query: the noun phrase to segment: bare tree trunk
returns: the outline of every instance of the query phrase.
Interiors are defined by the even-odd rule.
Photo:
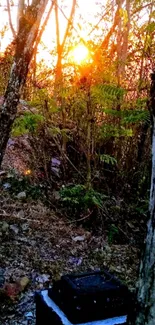
[[[55,78],[55,87],[54,85],[55,91],[54,91],[56,99],[58,96],[59,105],[61,106],[62,118],[62,126],[64,130],[66,127],[66,115],[65,100],[60,95],[60,91],[63,86],[63,77],[62,58],[66,41],[67,38],[70,30],[72,26],[72,21],[74,16],[76,4],[77,0],[73,0],[70,15],[67,24],[62,43],[60,41],[60,28],[58,10],[58,2],[59,1],[55,0],[55,12],[56,30],[57,50],[57,60]],[[64,131],[62,135],[62,154],[64,162],[64,166],[65,164],[67,139],[65,131]]]
[[[127,20],[124,26],[123,35],[123,42],[121,52],[121,78],[124,79],[125,71],[125,67],[127,58],[128,50],[128,43],[130,27],[130,0],[126,0],[126,10],[127,18],[126,18]]]
[[[15,40],[16,37],[16,33],[13,26],[12,21],[11,15],[10,4],[9,0],[7,0],[7,7],[8,13],[9,23],[13,36]]]
[[[121,64],[122,64],[121,60],[121,56],[122,46],[121,47],[122,41],[122,19],[121,14],[122,4],[122,0],[117,0],[118,9],[119,17],[118,23],[117,40],[117,78],[118,86],[120,86],[121,80]]]
[[[17,35],[16,44],[16,48],[14,60],[11,70],[9,80],[4,98],[4,102],[0,110],[0,167],[2,162],[10,132],[15,118],[16,118],[17,108],[21,92],[21,90],[25,83],[28,71],[29,64],[32,58],[33,54],[34,45],[37,38],[39,28],[41,19],[48,1],[49,0],[33,0],[31,6],[26,7],[23,14],[20,18],[19,25],[19,30]]]
[[[17,20],[17,34],[19,31],[20,20],[22,17],[24,12],[25,4],[25,0],[18,0],[18,5]]]
[[[91,155],[92,149],[91,151],[92,147],[92,109],[91,105],[90,90],[90,85],[88,82],[87,89],[87,137],[86,141],[87,147],[86,151],[87,169],[87,177],[86,186],[87,190],[90,190],[92,185],[92,178],[91,163],[91,159],[92,153]]]
[[[148,227],[144,253],[140,266],[139,278],[137,288],[138,288],[137,293],[136,310],[133,319],[129,316],[128,325],[155,325],[155,71],[151,76],[152,80],[150,94],[150,109],[152,114],[153,120],[152,148],[152,174],[151,179],[150,202],[149,210],[150,214],[150,219],[148,223]]]
[[[139,97],[141,90],[141,89],[143,85],[144,72],[145,64],[145,58],[147,51],[147,47],[149,32],[149,28],[148,28],[151,22],[152,18],[152,13],[154,4],[154,0],[151,4],[150,10],[149,17],[148,21],[145,35],[144,44],[143,46],[141,59],[140,66],[139,81],[139,85],[138,90],[137,97]]]

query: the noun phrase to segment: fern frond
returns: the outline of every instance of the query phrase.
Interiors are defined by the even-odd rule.
[[[31,133],[36,131],[40,123],[43,122],[44,119],[42,115],[36,114],[34,114],[30,112],[25,112],[23,116],[18,117],[15,121],[13,125],[12,134],[15,136],[19,136],[25,134]]]
[[[107,154],[104,154],[100,155],[100,160],[101,162],[105,162],[105,163],[113,165],[117,164],[117,162],[116,158],[113,157]]]
[[[150,115],[149,111],[145,110],[141,111],[143,110],[130,110],[126,111],[123,111],[122,118],[122,123],[125,124],[132,124],[141,122],[145,122],[150,123]]]
[[[129,137],[133,136],[133,130],[130,128],[128,128],[128,129],[122,126],[121,127],[117,127],[113,125],[107,124],[103,124],[100,128],[100,138],[104,138],[117,137],[125,136]]]

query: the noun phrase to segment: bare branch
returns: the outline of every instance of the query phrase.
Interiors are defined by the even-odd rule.
[[[9,0],[7,0],[7,7],[8,13],[9,23],[13,36],[15,40],[16,37],[16,33],[13,26],[12,22],[11,13]]]
[[[72,6],[69,19],[68,20],[68,21],[65,33],[62,44],[61,47],[62,45],[62,50],[64,46],[69,32],[70,27],[72,26],[72,22],[75,11],[75,7],[76,7],[77,0],[73,0],[72,5]]]
[[[39,43],[41,39],[42,35],[44,31],[50,16],[54,5],[54,1],[52,1],[52,2],[46,17],[40,30],[34,47],[34,52],[36,51]]]
[[[19,24],[20,20],[23,15],[24,9],[25,0],[19,0],[18,2],[18,6],[17,21],[17,34],[19,30]]]

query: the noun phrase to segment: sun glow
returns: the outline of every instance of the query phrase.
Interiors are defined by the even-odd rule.
[[[72,51],[71,56],[72,56],[72,60],[77,64],[81,64],[85,62],[89,59],[90,54],[88,49],[85,45],[81,44],[79,44],[79,45],[75,47]]]

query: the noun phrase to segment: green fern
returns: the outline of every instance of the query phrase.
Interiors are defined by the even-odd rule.
[[[88,208],[92,208],[96,207],[101,208],[103,203],[103,198],[106,196],[104,196],[98,192],[94,191],[96,190],[91,189],[88,191],[87,191],[85,186],[80,184],[78,184],[74,186],[66,187],[62,188],[60,191],[61,200],[64,206],[69,208],[71,211],[72,209],[75,211],[87,210]]]
[[[136,110],[134,111],[128,110],[130,111],[125,111],[124,117],[123,115],[122,118],[122,123],[124,124],[128,124],[144,122],[150,123],[150,115],[149,111],[143,110],[144,111],[140,110]]]
[[[99,135],[99,136],[102,140],[102,138],[119,137],[124,136],[130,137],[133,136],[133,130],[130,128],[126,128],[122,126],[118,127],[110,124],[104,124],[104,122],[100,128]]]
[[[118,97],[120,101],[121,100],[123,99],[123,95],[125,94],[125,90],[122,88],[115,86],[117,85],[102,84],[98,84],[100,85],[96,85],[91,88],[91,94],[92,100],[104,105],[106,104],[106,100],[108,102],[113,102],[118,100]]]
[[[111,164],[112,165],[116,165],[117,163],[117,162],[116,158],[113,157],[107,154],[104,154],[100,155],[100,161],[103,162],[104,162],[110,165]]]
[[[13,125],[12,134],[14,136],[19,136],[24,134],[33,133],[35,132],[40,124],[41,123],[42,123],[44,119],[42,115],[36,114],[34,114],[30,112],[25,112],[23,116],[18,117],[15,121]]]

